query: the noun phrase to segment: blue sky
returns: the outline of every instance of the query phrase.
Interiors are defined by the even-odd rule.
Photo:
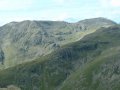
[[[0,0],[0,25],[2,25],[9,22],[14,21],[32,20],[54,20],[74,22],[85,19],[89,18],[100,17],[104,17],[113,20],[117,22],[120,22],[120,0]]]

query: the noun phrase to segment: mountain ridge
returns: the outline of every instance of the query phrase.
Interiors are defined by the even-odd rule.
[[[20,22],[12,22],[0,27],[0,40],[1,44],[0,45],[1,51],[0,55],[1,55],[0,61],[2,61],[2,65],[0,65],[2,68],[6,68],[22,63],[29,61],[31,61],[41,56],[47,55],[57,49],[66,44],[74,42],[79,40],[86,35],[95,31],[99,28],[104,27],[108,27],[114,25],[116,25],[117,24],[107,19],[95,18],[92,19],[89,19],[89,21],[94,21],[93,24],[85,24],[81,22],[74,23],[69,23],[62,21],[32,21],[28,20]],[[101,20],[98,20],[99,19]],[[106,23],[108,24],[105,24]]]

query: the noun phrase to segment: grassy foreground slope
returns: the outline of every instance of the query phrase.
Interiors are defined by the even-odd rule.
[[[119,47],[120,43],[120,27],[118,26],[114,26],[112,27],[106,28],[102,28],[96,31],[95,33],[88,35],[81,40],[77,42],[64,46],[52,53],[44,57],[42,57],[32,62],[19,65],[19,66],[9,68],[5,70],[0,71],[0,87],[5,87],[9,85],[14,85],[19,87],[23,90],[102,90],[119,90],[119,86],[120,79],[119,81],[120,71],[120,66],[119,55],[120,51]]]
[[[118,50],[115,48],[114,48],[110,50],[108,50],[109,52],[107,53],[103,53],[108,55],[105,55],[101,54],[100,56],[95,59],[94,60],[94,61],[86,65],[87,66],[82,69],[83,70],[79,69],[77,70],[71,75],[70,75],[68,79],[64,81],[63,85],[60,90],[120,90],[120,80],[119,80],[120,78],[120,47],[116,47],[119,48]]]

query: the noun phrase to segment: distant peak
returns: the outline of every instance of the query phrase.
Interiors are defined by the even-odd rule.
[[[117,24],[117,23],[109,19],[102,17],[99,17],[95,18],[85,19],[78,22],[76,23],[84,23],[88,24],[95,23],[106,23],[113,24]]]

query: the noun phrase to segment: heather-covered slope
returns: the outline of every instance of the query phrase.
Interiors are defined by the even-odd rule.
[[[120,47],[119,49],[120,41],[120,27],[118,26],[111,26],[113,27],[106,28],[102,28],[98,30],[94,33],[86,36],[82,39],[81,40],[61,47],[57,50],[49,55],[38,58],[38,59],[31,62],[22,64],[18,66],[14,67],[1,71],[0,72],[0,85],[1,87],[5,87],[9,85],[14,85],[19,87],[23,90],[102,90],[119,90],[120,86],[119,84],[120,80],[119,81],[120,71],[120,66],[119,57],[120,51],[119,53]]]

